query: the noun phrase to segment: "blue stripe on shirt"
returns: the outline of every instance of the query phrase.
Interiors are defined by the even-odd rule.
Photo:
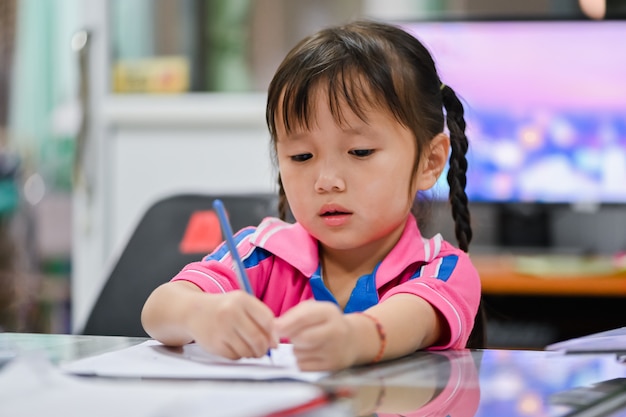
[[[222,246],[217,250],[204,258],[204,261],[214,260],[219,262],[223,257],[227,255],[229,250],[227,244],[222,244]],[[244,239],[251,234],[255,232],[255,228],[247,228],[241,230],[234,235],[234,241],[236,246]]]
[[[437,277],[439,279],[445,282],[449,279],[453,272],[455,268],[458,261],[458,255],[449,255],[444,257],[443,256]]]
[[[257,266],[264,260],[272,256],[272,253],[264,249],[259,247],[255,247],[253,251],[244,259],[242,261],[246,269],[251,268]]]
[[[436,278],[445,282],[449,279],[453,272],[458,262],[458,255],[449,255],[442,258],[440,266]],[[422,277],[421,276],[422,270],[425,265],[421,265],[412,275],[409,279],[410,280]]]
[[[422,269],[424,265],[425,264],[421,264],[419,267],[412,275],[409,279],[410,280],[418,278],[421,276]]]

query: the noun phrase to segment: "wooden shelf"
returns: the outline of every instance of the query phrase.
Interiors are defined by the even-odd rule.
[[[478,255],[471,258],[481,277],[483,294],[496,295],[529,295],[564,296],[626,297],[626,272],[617,272],[613,274],[603,274],[583,276],[579,275],[556,275],[552,273],[546,276],[521,273],[516,266],[516,257],[508,255]]]

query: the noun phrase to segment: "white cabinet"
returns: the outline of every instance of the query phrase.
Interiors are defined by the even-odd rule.
[[[90,152],[82,167],[90,184],[76,188],[73,209],[72,331],[80,331],[115,259],[146,209],[159,198],[173,193],[186,192],[229,193],[274,191],[275,175],[271,162],[269,134],[265,125],[265,94],[197,94],[174,96],[103,96],[99,114],[93,116],[97,120],[98,132],[87,138],[87,148]]]

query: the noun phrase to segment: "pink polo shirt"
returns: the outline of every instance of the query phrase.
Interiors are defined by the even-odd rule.
[[[467,254],[442,239],[440,234],[428,240],[422,237],[414,218],[410,218],[397,244],[372,272],[359,278],[343,312],[362,311],[399,293],[407,293],[423,298],[441,313],[448,326],[450,338],[433,349],[459,349],[464,348],[473,326],[479,303],[481,290],[479,277]],[[317,241],[298,223],[287,223],[269,216],[256,227],[243,228],[235,236],[236,244],[255,295],[273,310],[275,315],[279,316],[303,300],[312,299],[337,302],[324,284],[321,275]],[[205,292],[218,293],[239,289],[234,263],[224,242],[216,250],[201,261],[186,265],[172,280],[185,280],[193,283]]]

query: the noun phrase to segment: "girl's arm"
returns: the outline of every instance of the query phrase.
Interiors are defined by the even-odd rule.
[[[141,319],[144,329],[151,337],[171,346],[180,346],[193,341],[186,324],[189,320],[193,306],[203,302],[205,294],[195,285],[186,281],[177,281],[164,284],[156,288],[148,298],[143,307],[141,315]]]
[[[440,339],[444,331],[441,318],[435,309],[427,301],[413,294],[399,293],[378,304],[367,310],[366,314],[378,320],[385,334],[386,343],[381,360],[390,359],[406,355],[433,345]],[[350,314],[347,318],[367,336],[374,348],[361,352],[357,363],[369,363],[380,353],[375,348],[380,346],[380,336],[376,327],[376,323],[369,317],[359,314]]]
[[[167,345],[178,346],[194,341],[209,352],[233,359],[244,357],[259,357],[264,355],[270,347],[276,346],[273,328],[274,316],[271,310],[256,298],[242,291],[233,291],[218,294],[206,293],[190,282],[184,281],[174,281],[159,286],[148,298],[143,308],[141,318],[145,331],[152,337]]]

